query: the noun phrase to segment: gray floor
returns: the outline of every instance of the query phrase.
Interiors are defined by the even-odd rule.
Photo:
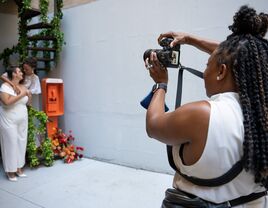
[[[164,194],[165,189],[171,187],[173,177],[170,175],[151,172],[121,166],[84,158],[71,164],[65,164],[61,161],[56,161],[55,165],[51,167],[40,167],[37,169],[30,169],[26,168],[25,173],[29,176],[26,178],[21,178],[16,182],[11,182],[7,180],[1,165],[0,178],[0,208],[41,208],[39,207],[50,208],[61,207],[68,208],[156,208],[160,207]]]

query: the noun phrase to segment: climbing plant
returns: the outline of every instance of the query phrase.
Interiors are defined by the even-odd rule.
[[[17,45],[19,56],[19,62],[22,63],[25,58],[26,58],[28,53],[27,48],[27,47],[29,43],[27,36],[27,19],[24,19],[23,16],[24,11],[30,7],[30,3],[29,0],[24,0],[24,2],[23,6],[19,11],[19,24],[18,22],[19,36],[18,45]]]
[[[17,46],[13,46],[12,48],[5,48],[1,54],[0,55],[0,60],[3,60],[3,64],[6,68],[9,64],[9,57],[13,54],[18,52],[18,45],[15,45]]]
[[[29,20],[23,19],[23,15],[25,11],[31,8],[31,0],[22,0],[22,5],[19,9],[18,15],[19,17],[18,28],[19,32],[19,39],[18,44],[12,47],[13,48],[8,48],[4,49],[2,53],[0,53],[0,60],[3,60],[3,64],[6,68],[9,64],[9,59],[12,54],[19,53],[19,61],[21,64],[26,57],[27,57],[28,53],[27,48],[29,45],[29,41],[27,37],[27,29],[26,27]],[[58,61],[60,52],[61,52],[63,44],[65,44],[64,39],[64,35],[60,28],[60,24],[63,16],[62,10],[63,6],[63,0],[55,0],[57,10],[53,18],[50,22],[53,28],[41,30],[41,32],[35,35],[39,35],[42,33],[51,36],[55,38],[51,46],[56,49],[55,56],[55,64]],[[40,18],[43,23],[49,23],[48,12],[49,0],[39,0],[39,6],[41,15]],[[37,40],[30,45],[37,46]],[[7,0],[0,0],[1,3],[5,3]],[[37,55],[37,52],[32,52],[31,55]],[[51,44],[45,43],[45,47]]]
[[[48,15],[49,0],[41,0],[40,3],[39,7],[40,9],[41,15],[40,20],[45,23],[49,22],[48,21],[48,18],[47,13]]]
[[[35,167],[39,165],[41,163],[45,165],[46,166],[52,166],[54,161],[54,153],[53,153],[51,140],[45,135],[46,133],[46,124],[48,120],[48,118],[46,114],[42,111],[38,111],[32,107],[28,106],[28,139],[26,151],[26,155],[27,161],[30,167]],[[39,148],[36,144],[36,137],[39,137],[41,142]]]
[[[65,44],[64,39],[64,34],[61,30],[60,26],[63,15],[62,11],[63,5],[63,0],[57,0],[56,2],[55,0],[57,11],[56,9],[56,13],[50,23],[52,26],[52,28],[47,29],[43,29],[38,35],[40,34],[48,36],[52,36],[56,38],[56,39],[52,44],[53,48],[57,49],[56,50],[55,57],[56,62],[58,61],[60,52],[62,51],[62,46]],[[41,20],[44,20],[42,21],[47,22],[49,20],[45,17],[47,17],[48,7],[48,0],[42,0],[41,2],[40,0],[41,16]],[[44,55],[47,56],[49,55]]]

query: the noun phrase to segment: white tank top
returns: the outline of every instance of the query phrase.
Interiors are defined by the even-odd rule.
[[[239,101],[239,97],[237,93],[229,92],[212,96],[209,101],[211,108],[207,140],[205,147],[201,157],[196,163],[190,166],[184,165],[179,155],[179,150],[180,146],[173,147],[173,156],[175,164],[181,171],[183,173],[189,176],[194,176],[200,178],[209,179],[219,177],[228,171],[236,162],[240,160],[243,154],[243,145],[244,135],[243,116]],[[193,194],[211,202],[220,203],[234,199],[238,197],[248,195],[254,192],[260,192],[265,190],[264,188],[254,182],[254,176],[244,170],[237,176],[237,177],[227,184],[217,187],[201,187],[184,180],[177,172],[174,177],[173,186],[180,189]],[[262,208],[266,207],[265,205],[257,206],[255,203],[254,207],[258,207]],[[264,200],[263,196],[259,201]],[[242,208],[246,206],[238,206]]]

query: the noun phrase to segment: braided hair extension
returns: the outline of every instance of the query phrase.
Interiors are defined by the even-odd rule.
[[[234,23],[229,28],[233,33],[227,37],[227,39],[220,44],[217,50],[218,63],[225,63],[229,69],[232,69],[232,71],[239,95],[244,118],[244,124],[245,136],[243,146],[243,152],[244,166],[245,170],[250,171],[254,174],[256,183],[261,183],[267,190],[268,186],[268,42],[264,37],[267,31],[268,25],[268,15],[263,13],[257,14],[255,10],[247,6],[242,6],[234,17]]]

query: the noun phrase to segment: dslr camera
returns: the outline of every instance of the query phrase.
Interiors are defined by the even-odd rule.
[[[171,48],[170,45],[170,44],[173,40],[173,38],[164,38],[160,41],[159,45],[163,47],[163,49],[149,49],[145,51],[143,57],[144,61],[148,58],[149,58],[151,53],[154,52],[157,54],[157,57],[159,61],[164,65],[162,66],[173,68],[178,68],[180,65],[180,46],[179,44]]]

